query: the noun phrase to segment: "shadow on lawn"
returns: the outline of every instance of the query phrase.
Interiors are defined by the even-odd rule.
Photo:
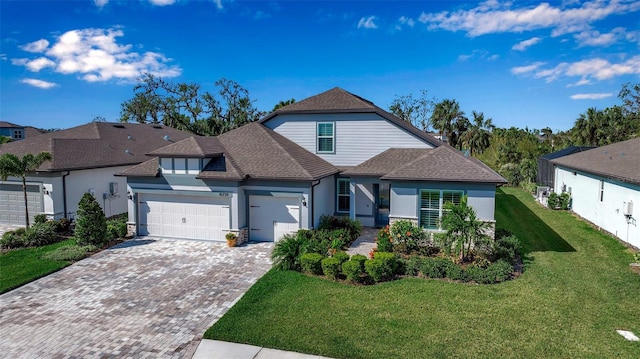
[[[504,193],[500,188],[496,192],[497,215],[501,218],[497,218],[498,222],[498,227],[507,229],[516,235],[522,243],[524,256],[532,259],[530,252],[542,251],[565,252],[575,252],[576,250],[524,204],[516,196]]]

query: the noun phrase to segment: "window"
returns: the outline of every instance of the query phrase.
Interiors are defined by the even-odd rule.
[[[350,210],[350,179],[337,179],[337,212],[344,212],[348,213]]]
[[[335,137],[334,122],[318,122],[317,125],[317,153],[335,153]]]
[[[13,133],[13,139],[23,139],[23,130],[14,130]]]
[[[463,191],[452,191],[430,190],[422,190],[420,193],[420,216],[419,220],[421,228],[430,229],[439,229],[439,220],[442,216],[444,210],[443,208],[445,203],[450,202],[455,204],[459,204],[463,195]]]
[[[202,168],[203,159],[193,158],[160,158],[160,166],[162,174],[199,174]]]
[[[604,186],[604,180],[601,180],[600,183],[600,197],[599,195],[600,202],[603,202]]]

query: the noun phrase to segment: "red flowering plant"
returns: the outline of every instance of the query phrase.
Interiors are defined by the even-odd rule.
[[[391,252],[393,249],[393,238],[392,238],[389,224],[387,226],[380,230],[376,238],[377,248],[380,252]]]
[[[425,235],[424,231],[420,228],[416,226],[410,220],[401,220],[394,222],[389,231],[392,238],[394,238],[395,242],[393,246],[394,251],[400,253],[409,254],[418,249],[419,242],[424,239]]]

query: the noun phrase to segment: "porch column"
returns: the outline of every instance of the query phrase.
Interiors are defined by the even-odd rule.
[[[352,178],[350,180],[350,204],[349,213],[351,221],[356,219],[356,184],[355,180]]]

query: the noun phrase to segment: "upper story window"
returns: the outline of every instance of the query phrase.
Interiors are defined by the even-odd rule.
[[[421,228],[430,229],[440,229],[439,221],[445,211],[444,204],[448,202],[451,202],[457,205],[459,204],[463,195],[463,191],[424,190],[423,190],[420,193],[420,216],[419,220]]]
[[[24,138],[24,134],[23,130],[13,130],[13,134],[12,138],[15,139],[22,139]]]
[[[317,153],[335,153],[335,122],[317,122]]]
[[[196,158],[160,158],[160,162],[161,172],[164,174],[199,174],[202,169],[203,160]]]

